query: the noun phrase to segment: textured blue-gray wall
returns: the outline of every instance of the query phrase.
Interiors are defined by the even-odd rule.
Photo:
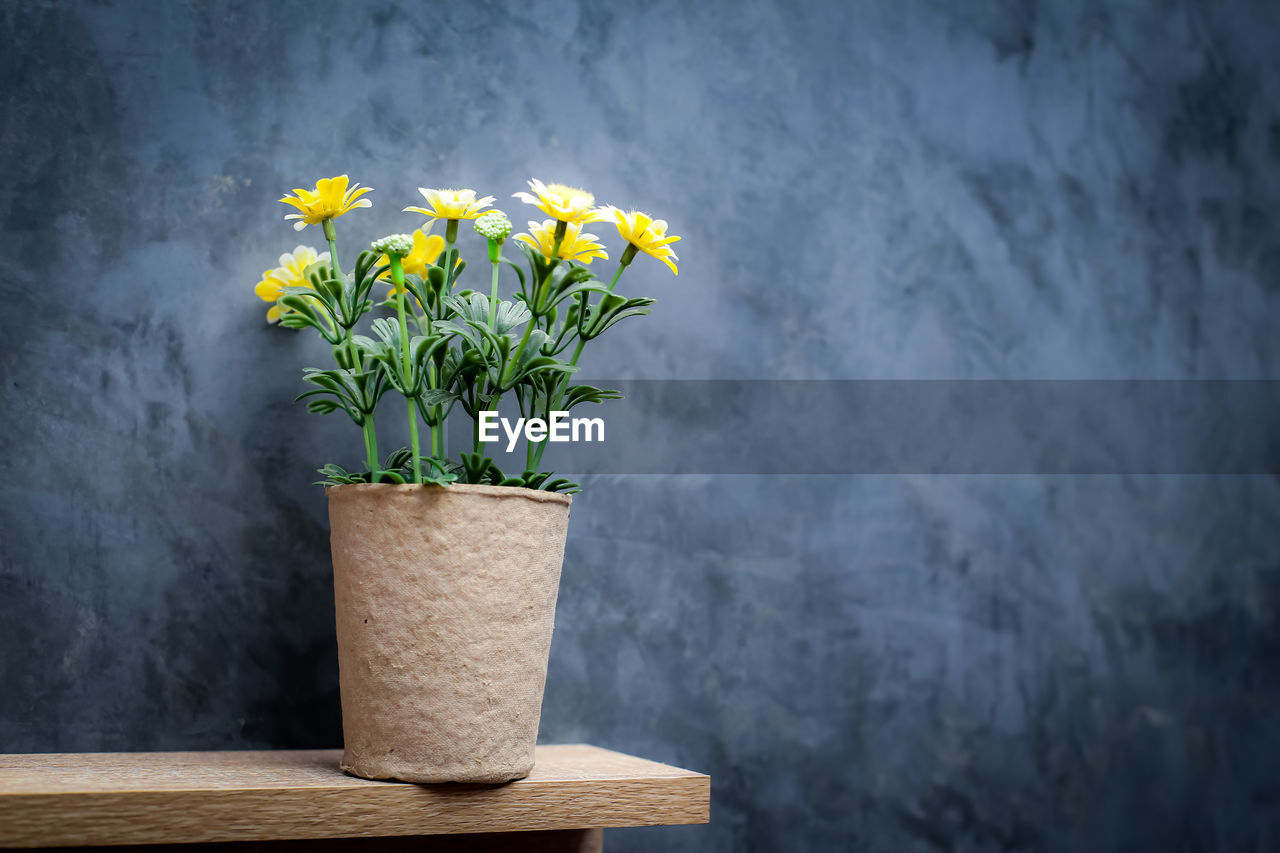
[[[603,200],[662,214],[683,237],[681,276],[641,258],[623,289],[660,298],[655,312],[599,345],[590,373],[611,378],[1280,378],[1280,8],[1269,2],[762,2],[638,3],[8,2],[0,6],[0,339],[4,351],[0,401],[0,752],[338,746],[340,730],[325,503],[311,472],[322,461],[358,462],[360,442],[348,423],[311,417],[292,402],[300,367],[324,357],[316,341],[264,325],[251,285],[298,238],[282,221],[281,191],[341,172],[375,188],[374,207],[340,221],[354,241],[409,227],[415,186],[464,184],[497,195],[519,223],[529,209],[505,197],[531,176],[588,186]],[[1274,477],[740,477],[596,477],[574,508],[543,721],[545,741],[589,741],[712,773],[712,825],[614,832],[613,851],[1272,850],[1280,844],[1280,487]]]

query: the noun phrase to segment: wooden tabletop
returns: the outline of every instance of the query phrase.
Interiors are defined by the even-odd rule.
[[[503,785],[423,785],[371,781],[348,776],[338,769],[341,750],[0,755],[0,847],[46,847],[88,845],[161,844],[426,835],[703,823],[709,821],[709,776],[587,745],[538,746],[535,767],[528,778]]]

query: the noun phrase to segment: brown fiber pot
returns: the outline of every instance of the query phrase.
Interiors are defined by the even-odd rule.
[[[428,486],[355,484],[328,488],[345,749],[341,768],[360,777],[426,783],[450,782],[499,783],[526,776],[532,768],[571,502],[570,496],[526,489],[475,485]]]

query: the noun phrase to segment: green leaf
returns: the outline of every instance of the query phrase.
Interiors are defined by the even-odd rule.
[[[543,281],[551,267],[551,261],[542,255],[540,251],[524,243],[520,243],[518,247],[525,257],[531,272],[531,285],[536,286]]]
[[[313,276],[312,280],[314,288],[317,292],[323,294],[328,297],[332,304],[337,304],[343,295],[342,284],[338,279],[323,277]]]
[[[430,298],[426,284],[420,276],[409,274],[405,275],[405,289],[423,310],[427,310],[429,306],[434,306],[434,300]],[[412,302],[406,300],[406,311],[412,309]]]
[[[345,340],[344,338],[331,346],[330,350],[331,356],[341,369],[352,369],[358,366],[354,363],[353,356]]]
[[[472,484],[482,484],[489,481],[495,476],[499,479],[503,478],[502,473],[491,458],[486,457],[479,453],[462,453],[461,457],[463,465],[462,478],[464,482]]]
[[[444,389],[426,389],[421,392],[420,398],[424,405],[430,406],[445,405],[459,399],[460,395],[451,391]]]
[[[284,314],[279,321],[279,325],[283,328],[296,329],[311,328],[315,327],[315,322],[304,316],[293,314]]]
[[[535,315],[540,317],[549,315],[557,305],[565,300],[578,295],[593,292],[607,292],[607,287],[596,279],[588,268],[569,262],[564,262],[548,272],[545,266],[543,273],[535,277],[536,294],[530,294],[533,299],[529,306]]]
[[[340,408],[341,404],[333,400],[327,399],[310,400],[307,405],[308,412],[316,414],[328,414]]]
[[[317,318],[313,306],[313,300],[308,299],[296,294],[285,294],[278,299],[277,303],[282,306],[292,310],[314,322]]]
[[[376,279],[376,271],[372,276],[370,274],[380,255],[368,250],[364,250],[358,256],[355,263],[354,276],[357,283],[361,283],[371,279]]]
[[[377,403],[390,386],[380,371],[354,371],[347,369],[322,370],[315,368],[305,368],[303,379],[320,387],[321,391],[310,391],[298,396],[298,400],[320,393],[330,393],[345,405],[354,420],[358,415],[369,416],[376,409]]]
[[[538,473],[531,471],[525,471],[522,475],[525,488],[538,489],[549,476],[551,472],[546,472]]]
[[[324,479],[315,482],[314,485],[330,486],[359,483],[365,482],[365,478],[358,474],[350,474],[339,466],[329,463],[318,469],[317,473],[323,475]]]
[[[487,326],[489,315],[489,302],[480,294],[473,291],[466,291],[462,293],[444,296],[444,303],[451,311],[465,322],[472,323],[481,323]]]
[[[505,335],[518,326],[522,326],[531,319],[532,315],[527,306],[522,303],[504,300],[499,302],[496,314],[496,322],[495,333],[499,335]]]
[[[403,468],[412,461],[412,453],[410,449],[406,447],[401,447],[387,455],[385,459],[382,468],[390,470],[397,470]]]
[[[561,404],[562,410],[567,411],[580,404],[589,402],[599,404],[606,400],[612,400],[623,399],[623,395],[619,391],[601,389],[587,385],[575,385],[569,387],[566,391]]]
[[[453,320],[443,320],[434,324],[435,328],[461,337],[476,350],[483,350],[485,341],[492,342],[493,336],[486,326],[465,321],[461,322]]]
[[[650,298],[627,298],[614,293],[607,293],[598,304],[589,308],[586,318],[580,318],[579,332],[586,341],[593,339],[626,317],[645,315],[651,311],[649,307],[657,301]]]
[[[464,260],[458,260],[450,274],[449,279],[450,286],[453,286],[459,278],[467,266],[467,262]]]
[[[446,486],[458,479],[459,473],[464,467],[450,460],[439,459],[434,457],[425,456],[420,458],[424,484],[432,484],[440,486]]]
[[[475,291],[468,291],[457,295],[445,296],[445,303],[459,319],[476,330],[483,338],[491,340],[494,335],[501,336],[507,334],[516,327],[522,325],[530,319],[532,315],[527,306],[519,302],[499,301],[495,316],[489,297]]]

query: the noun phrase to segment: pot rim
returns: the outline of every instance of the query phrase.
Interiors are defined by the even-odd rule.
[[[354,483],[326,487],[325,494],[331,501],[337,498],[356,498],[363,494],[393,490],[408,493],[426,489],[437,489],[446,495],[450,493],[457,495],[482,495],[497,498],[522,498],[540,502],[561,503],[568,507],[572,502],[572,495],[522,487],[500,486],[480,484],[453,483],[448,486],[440,486],[429,484]]]

